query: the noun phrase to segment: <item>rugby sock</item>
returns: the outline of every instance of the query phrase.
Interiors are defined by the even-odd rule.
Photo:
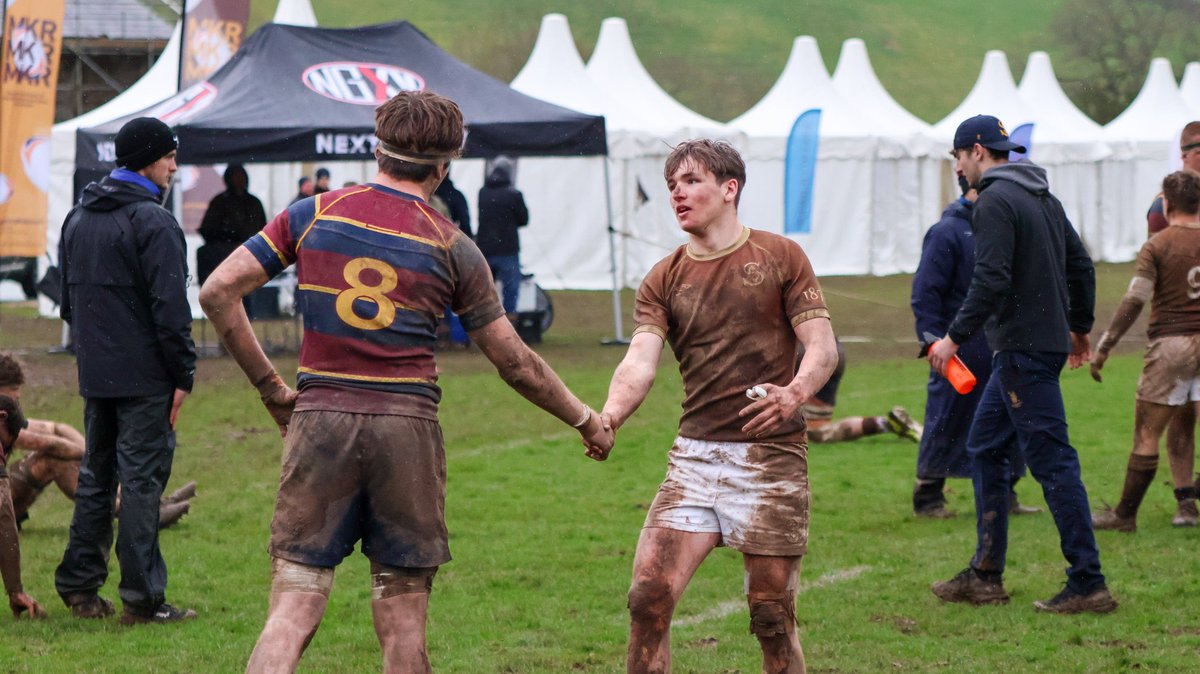
[[[1124,519],[1134,518],[1157,470],[1158,456],[1147,456],[1131,454],[1128,464],[1122,496],[1115,510],[1117,516]]]
[[[872,417],[863,417],[862,426],[863,435],[867,436],[881,433],[889,430],[887,418],[882,416],[876,416]]]
[[[1195,486],[1189,486],[1191,487],[1175,488],[1174,491],[1174,495],[1177,501],[1192,500],[1196,499],[1198,494],[1197,490]]]

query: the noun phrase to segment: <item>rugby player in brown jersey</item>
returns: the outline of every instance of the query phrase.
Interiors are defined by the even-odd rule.
[[[645,398],[653,383],[662,348],[669,343],[679,363],[685,394],[678,438],[669,452],[669,471],[651,507],[639,538],[628,600],[632,623],[626,664],[629,672],[670,672],[670,626],[673,609],[697,568],[713,548],[724,544],[743,553],[751,631],[762,646],[764,671],[793,673],[806,671],[795,620],[796,579],[807,541],[809,495],[804,422],[799,410],[827,380],[837,361],[835,340],[821,290],[807,257],[798,245],[785,237],[746,228],[738,218],[737,205],[745,180],[745,166],[738,152],[728,143],[697,139],[679,144],[668,157],[664,172],[678,224],[688,235],[688,243],[654,265],[637,292],[634,333],[628,351],[613,376],[602,416],[608,426],[619,429]],[[798,342],[808,351],[797,372],[793,361]],[[748,390],[756,388],[755,401],[748,400]]]
[[[1200,174],[1185,170],[1168,175],[1163,182],[1164,211],[1170,225],[1144,244],[1137,258],[1135,276],[1102,337],[1091,365],[1092,377],[1101,382],[1101,371],[1110,352],[1136,320],[1147,301],[1151,301],[1151,316],[1148,328],[1149,343],[1136,393],[1134,444],[1128,465],[1122,496],[1116,508],[1093,513],[1093,528],[1135,532],[1137,511],[1157,471],[1160,438],[1170,422],[1180,417],[1179,410],[1200,411]],[[1179,527],[1196,525],[1196,486],[1190,481],[1194,462],[1194,444],[1173,458],[1180,463],[1183,485],[1176,474],[1175,486],[1178,508],[1173,524]]]
[[[1166,428],[1166,449],[1173,483],[1176,488],[1177,511],[1173,522],[1178,526],[1195,526],[1197,520],[1196,495],[1179,491],[1193,485],[1193,473],[1196,423],[1197,419],[1196,411],[1190,406],[1177,407]],[[1200,121],[1193,121],[1184,126],[1180,136],[1180,156],[1183,169],[1200,173]],[[1156,197],[1147,213],[1147,232],[1150,237],[1168,227],[1161,191]],[[1195,486],[1200,486],[1199,479]]]

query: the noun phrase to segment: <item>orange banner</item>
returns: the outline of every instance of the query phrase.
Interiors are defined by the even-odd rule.
[[[0,60],[0,256],[38,257],[45,253],[50,172],[50,139],[53,122],[65,0],[6,0]]]
[[[187,5],[181,63],[180,91],[206,79],[228,61],[242,44],[249,15],[249,0],[191,0]],[[183,202],[182,213],[184,230],[189,233],[197,231],[210,201],[226,187],[214,166],[185,167],[180,180]]]

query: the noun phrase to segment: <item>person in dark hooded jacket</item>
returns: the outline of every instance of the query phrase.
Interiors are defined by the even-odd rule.
[[[519,229],[528,223],[529,215],[522,193],[512,185],[512,162],[504,157],[499,156],[478,195],[479,224],[476,241],[491,269],[494,278],[503,283],[502,303],[507,314],[515,313],[521,276],[519,257],[520,250]]]
[[[124,605],[123,624],[176,621],[195,617],[195,611],[179,609],[165,603],[167,571],[158,543],[159,502],[170,474],[175,445],[174,425],[184,400],[192,388],[196,356],[190,332],[191,312],[186,293],[188,275],[184,235],[173,215],[161,205],[176,170],[177,140],[169,127],[157,119],[145,117],[126,122],[115,138],[117,169],[97,183],[90,184],[65,221],[58,250],[64,288],[60,315],[74,330],[80,393],[85,398],[85,446],[67,549],[54,577],[57,590],[75,617],[100,618],[115,614],[113,604],[97,594],[107,578],[114,502],[118,485],[123,489],[116,546],[121,572],[119,595]]]
[[[991,372],[992,353],[982,332],[978,332],[960,346],[957,355],[977,378],[977,386],[966,394],[958,394],[944,377],[933,371],[929,373],[923,435],[920,440],[913,497],[913,508],[915,516],[939,519],[951,517],[955,514],[947,509],[944,487],[947,478],[971,478],[972,467],[966,444],[972,419]],[[913,279],[911,302],[918,341],[927,342],[944,335],[966,297],[975,263],[975,243],[970,222],[971,212],[978,195],[962,175],[958,177],[963,196],[946,206],[940,220],[927,231],[923,242],[921,259]],[[1010,514],[1032,514],[1041,510],[1020,504],[1015,491],[1015,484],[1025,472],[1025,464],[1017,447],[1011,465]]]
[[[968,292],[945,336],[930,347],[928,357],[934,369],[944,375],[947,363],[970,337],[983,327],[993,354],[992,374],[978,404],[968,439],[968,452],[973,456],[978,546],[969,566],[952,579],[932,584],[932,592],[944,601],[983,605],[1009,602],[1002,580],[1007,552],[1010,472],[1014,444],[1021,448],[1031,474],[1040,483],[1060,537],[1060,547],[1069,565],[1065,589],[1049,600],[1033,602],[1036,609],[1052,613],[1109,612],[1118,606],[1107,588],[1094,535],[1087,493],[1081,481],[1078,454],[1070,443],[1059,379],[1064,364],[1077,368],[1090,358],[1089,333],[1094,322],[1095,276],[1092,261],[1057,198],[1049,192],[1045,170],[1029,162],[1008,162],[1009,151],[1024,152],[994,116],[978,115],[959,124],[953,144],[956,168],[980,193],[972,214],[976,259]]]
[[[197,253],[199,284],[203,284],[210,272],[234,250],[251,237],[258,233],[266,224],[265,210],[260,200],[248,191],[248,174],[241,164],[230,164],[225,171],[223,177],[227,189],[214,197],[210,203],[202,219],[199,231],[206,244]]]

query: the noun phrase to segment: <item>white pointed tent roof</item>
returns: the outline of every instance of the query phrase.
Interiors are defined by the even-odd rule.
[[[1200,118],[1200,62],[1190,62],[1187,65],[1180,83],[1180,94],[1191,113],[1193,119]]]
[[[765,96],[748,111],[729,122],[729,126],[745,132],[752,137],[787,137],[799,115],[810,109],[821,109],[820,136],[862,137],[868,123],[846,103],[834,88],[821,57],[816,40],[810,36],[796,37],[787,62],[780,76]]]
[[[838,62],[832,77],[833,87],[849,105],[864,116],[869,116],[877,128],[887,128],[900,134],[926,133],[931,130],[931,126],[908,111],[891,96],[878,78],[871,64],[865,44],[860,38],[850,38],[843,42]]]
[[[166,98],[178,91],[178,81],[182,22],[177,22],[171,36],[158,60],[154,64],[140,79],[115,97],[98,107],[75,118],[54,125],[55,130],[70,130],[95,126],[147,107],[151,103]]]
[[[307,27],[314,27],[318,25],[310,0],[280,0],[273,18],[274,23]]]
[[[721,129],[723,124],[698,114],[677,101],[661,88],[645,68],[638,57],[623,18],[611,17],[603,21],[595,48],[586,66],[586,72],[600,91],[600,95],[610,100],[622,101],[625,106],[639,115],[637,121],[641,130],[660,135],[666,135],[685,129],[712,131]]]
[[[510,85],[519,92],[580,112],[605,116],[606,130],[637,129],[636,118],[618,102],[606,98],[592,81],[574,42],[567,19],[563,14],[552,13],[544,16],[533,48],[527,61]]]
[[[1107,138],[1114,141],[1127,141],[1174,142],[1183,126],[1194,116],[1185,103],[1176,84],[1169,61],[1165,58],[1154,58],[1151,63],[1148,75],[1141,90],[1130,105],[1104,128]]]
[[[939,138],[952,139],[956,129],[963,120],[981,114],[997,117],[1010,130],[1032,120],[1033,116],[1018,93],[1005,53],[996,49],[986,53],[980,73],[975,84],[964,100],[953,111],[934,126],[934,132]]]
[[[1033,115],[1035,147],[1039,141],[1064,143],[1071,142],[1092,142],[1100,139],[1103,133],[1102,127],[1076,107],[1062,89],[1056,77],[1048,53],[1041,51],[1036,51],[1030,54],[1018,91],[1029,112]]]

